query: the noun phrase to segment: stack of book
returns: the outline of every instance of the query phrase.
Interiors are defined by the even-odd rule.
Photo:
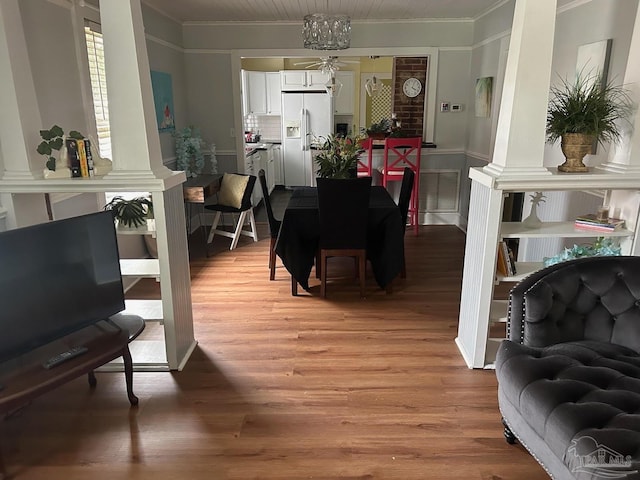
[[[515,276],[517,272],[516,271],[514,256],[512,251],[507,245],[505,241],[500,241],[498,245],[498,257],[497,266],[498,272],[504,276]]]
[[[593,230],[605,232],[611,232],[623,228],[625,224],[625,220],[616,218],[598,219],[595,214],[586,214],[577,217],[575,221],[575,227],[579,229]]]
[[[65,139],[69,161],[69,167],[71,171],[72,177],[82,177],[86,178],[94,176],[94,166],[91,151],[90,141],[87,139],[80,139],[68,138],[66,140]]]

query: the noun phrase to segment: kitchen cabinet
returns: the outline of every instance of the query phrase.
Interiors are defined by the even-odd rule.
[[[286,70],[280,72],[281,78],[281,91],[326,91],[325,85],[329,80],[329,75],[317,70]]]
[[[265,72],[266,88],[266,105],[267,115],[281,115],[281,99],[280,76],[279,72]]]
[[[280,72],[243,71],[243,111],[245,116],[250,114],[257,115],[280,115],[281,107]]]
[[[637,226],[640,197],[637,191],[640,179],[637,175],[602,172],[590,172],[585,174],[565,175],[550,171],[548,174],[514,175],[502,178],[478,168],[470,169],[470,177],[472,181],[462,286],[458,332],[456,343],[469,368],[492,368],[498,346],[504,338],[504,331],[499,332],[502,336],[496,338],[495,322],[505,322],[507,314],[507,301],[498,299],[494,295],[495,285],[501,282],[516,282],[543,267],[543,258],[532,258],[539,261],[516,262],[516,275],[510,277],[496,274],[498,242],[504,239],[520,239],[520,243],[529,239],[577,238],[615,237],[619,240],[623,255],[638,255],[640,251]],[[503,201],[506,193],[546,191],[565,192],[588,190],[605,190],[604,201],[614,210],[619,207],[627,228],[604,234],[596,231],[575,229],[573,220],[561,222],[543,222],[535,228],[528,228],[520,222],[502,222]]]
[[[350,71],[338,71],[336,74],[336,80],[342,84],[342,87],[338,96],[334,98],[334,113],[337,115],[354,115],[354,73]]]

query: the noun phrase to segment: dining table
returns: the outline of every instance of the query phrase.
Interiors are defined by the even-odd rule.
[[[317,187],[299,187],[294,189],[284,213],[275,249],[276,253],[281,259],[286,269],[303,289],[309,291],[309,277],[315,261],[319,243],[320,228]],[[399,208],[385,188],[381,186],[372,186],[367,214],[367,258],[370,262],[375,280],[381,288],[386,289],[397,275],[401,272],[404,256],[404,226]]]

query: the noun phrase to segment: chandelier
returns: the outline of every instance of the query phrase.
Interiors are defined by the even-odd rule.
[[[304,16],[303,33],[304,47],[317,50],[340,50],[350,48],[350,30],[351,32],[350,17],[347,15],[334,15],[318,13]]]

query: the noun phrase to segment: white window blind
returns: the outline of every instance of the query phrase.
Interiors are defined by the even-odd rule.
[[[103,38],[97,25],[91,24],[85,27],[85,34],[88,56],[89,69],[94,109],[95,114],[99,147],[100,156],[106,158],[112,159],[107,89],[104,58]]]

